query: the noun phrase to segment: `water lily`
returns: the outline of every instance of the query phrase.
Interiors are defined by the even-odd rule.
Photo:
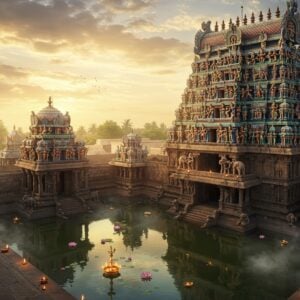
[[[70,248],[73,248],[77,246],[77,243],[75,242],[69,242],[68,245]]]

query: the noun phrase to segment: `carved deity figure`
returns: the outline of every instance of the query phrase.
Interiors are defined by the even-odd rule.
[[[241,161],[240,161],[233,159],[232,162],[232,169],[233,175],[244,176],[245,174],[245,164]]]

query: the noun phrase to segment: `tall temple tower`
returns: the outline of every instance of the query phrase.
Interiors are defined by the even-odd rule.
[[[201,211],[205,212],[205,206],[215,208],[214,214],[207,215],[207,220],[243,232],[262,225],[272,228],[288,222],[294,222],[300,213],[300,104],[300,86],[299,82],[300,60],[299,44],[300,40],[300,19],[296,1],[290,0],[287,4],[287,9],[282,17],[278,7],[273,17],[270,9],[265,17],[261,11],[257,18],[252,14],[249,20],[246,15],[241,19],[237,17],[235,24],[231,19],[227,30],[224,21],[220,27],[217,22],[213,32],[211,28],[211,22],[203,23],[202,28],[195,36],[195,58],[192,64],[192,73],[189,77],[176,116],[174,127],[169,130],[167,149],[168,154],[169,190],[177,190],[179,205],[185,206],[185,218],[197,207],[200,217]]]
[[[85,200],[89,193],[88,186],[88,174],[87,149],[83,142],[75,141],[75,136],[71,124],[71,119],[68,112],[64,115],[57,109],[53,105],[51,97],[49,97],[48,106],[36,114],[32,112],[31,117],[30,136],[23,140],[20,150],[20,157],[16,164],[19,167],[23,169],[23,184],[25,196],[22,200],[22,211],[26,213],[29,218],[36,218],[55,215],[63,215],[68,212],[62,210],[67,202],[70,207],[78,205],[78,198],[84,204]]]

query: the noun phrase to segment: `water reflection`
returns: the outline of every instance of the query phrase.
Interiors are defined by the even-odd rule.
[[[65,221],[54,219],[13,224],[9,218],[0,222],[0,238],[11,244],[16,244],[20,252],[31,262],[78,298],[83,293],[87,299],[107,298],[112,299],[155,299],[161,296],[170,299],[284,299],[291,295],[298,287],[297,282],[300,278],[300,264],[298,258],[299,244],[298,240],[290,241],[289,246],[283,249],[279,244],[280,237],[270,235],[263,241],[259,240],[256,235],[247,237],[218,230],[200,230],[189,225],[172,220],[159,211],[148,207],[118,207],[112,211],[102,208],[97,216],[84,216]],[[101,245],[100,241],[102,237],[112,238],[120,256],[119,261],[122,266],[122,277],[113,281],[101,277],[101,265],[106,261],[109,244]],[[140,281],[140,273],[146,270],[153,272],[153,280],[146,284]],[[113,233],[113,226],[116,222],[122,224],[122,231],[117,234]],[[193,281],[195,285],[191,289],[184,288],[184,281]],[[69,248],[68,243],[74,240],[78,245],[73,249]],[[144,216],[144,210],[152,210],[152,216]],[[133,255],[133,262],[127,259]]]

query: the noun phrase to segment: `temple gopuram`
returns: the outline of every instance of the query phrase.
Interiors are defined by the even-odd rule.
[[[0,165],[1,167],[10,166],[14,165],[19,157],[19,149],[21,145],[22,141],[22,138],[16,130],[15,126],[14,126],[12,131],[8,136],[7,135],[5,148],[0,152]]]
[[[116,180],[116,184],[121,188],[121,193],[128,196],[141,192],[143,182],[145,178],[145,170],[148,152],[146,146],[144,149],[141,144],[141,139],[138,135],[133,133],[129,133],[129,134],[123,137],[123,143],[117,147],[115,159],[112,160],[109,164],[114,167],[114,172]]]
[[[71,124],[71,119],[68,112],[64,115],[57,109],[53,107],[51,96],[47,104],[49,105],[36,114],[32,112],[31,117],[30,136],[23,140],[20,150],[20,157],[16,164],[23,172],[23,180],[24,196],[21,202],[21,211],[31,218],[38,218],[55,215],[62,216],[78,212],[83,211],[87,208],[85,201],[89,195],[88,182],[88,175],[87,150],[83,142],[75,141],[75,136]]]
[[[282,16],[278,7],[274,14],[269,10],[265,16],[261,11],[257,17],[254,13],[249,17],[237,18],[235,22],[231,18],[228,25],[216,23],[212,31],[210,21],[202,23],[202,29],[195,35],[194,60],[191,66],[192,72],[188,79],[176,116],[173,127],[169,130],[167,148],[169,177],[168,194],[180,194],[170,210],[179,217],[207,225],[214,224],[244,232],[250,230],[263,223],[269,223],[272,229],[284,222],[294,222],[300,213],[300,90],[299,86],[300,56],[299,46],[300,38],[300,20],[296,1],[288,1],[286,11]]]

